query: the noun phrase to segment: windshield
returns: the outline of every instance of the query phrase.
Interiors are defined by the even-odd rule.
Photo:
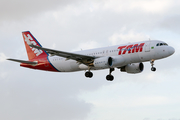
[[[157,46],[168,46],[168,44],[166,43],[157,43],[156,47]]]

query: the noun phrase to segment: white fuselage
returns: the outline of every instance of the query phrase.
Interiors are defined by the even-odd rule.
[[[119,45],[108,47],[94,49],[86,50],[76,52],[74,53],[85,55],[99,57],[108,56],[113,57],[119,57],[123,59],[124,60],[123,64],[118,64],[115,66],[112,67],[121,67],[127,65],[127,64],[145,62],[147,61],[161,59],[169,56],[173,54],[174,52],[174,48],[170,46],[168,46],[165,42],[157,40],[148,40],[150,41],[145,41],[133,43],[123,44],[124,45]],[[68,60],[65,58],[57,56],[48,56],[48,59],[49,61],[58,71],[63,72],[70,72],[83,70],[87,70],[88,68],[88,67],[84,65],[84,69],[81,64],[74,60]],[[94,67],[90,70],[105,69],[107,68],[98,68]]]

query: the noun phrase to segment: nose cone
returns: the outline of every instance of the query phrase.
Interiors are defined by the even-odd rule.
[[[175,50],[173,47],[169,47],[168,51],[170,55],[174,54]]]

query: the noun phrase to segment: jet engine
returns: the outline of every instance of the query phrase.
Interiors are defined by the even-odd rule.
[[[133,74],[137,73],[141,73],[143,71],[144,67],[143,63],[131,63],[133,64],[129,64],[121,68],[121,72],[125,72]]]
[[[93,63],[93,65],[97,68],[103,68],[101,69],[107,68],[111,66],[112,66],[112,58],[110,57],[99,57],[101,58],[96,58]]]
[[[121,56],[117,56],[107,57],[108,56],[104,57],[98,58],[94,60],[93,65],[97,68],[103,68],[101,69],[107,68],[111,68],[123,66],[123,64],[125,61],[123,57]]]
[[[124,65],[125,61],[124,57],[120,56],[112,56],[112,60],[113,60],[111,68],[112,67],[120,67]]]

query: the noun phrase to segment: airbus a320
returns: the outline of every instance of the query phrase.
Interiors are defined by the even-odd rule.
[[[156,40],[151,40],[138,42],[112,46],[108,47],[99,48],[95,49],[85,50],[74,52],[68,52],[51,49],[42,47],[38,41],[35,38],[29,31],[24,31],[26,32],[22,32],[22,34],[27,52],[27,53],[29,60],[7,59],[9,60],[22,63],[20,65],[20,66],[28,68],[48,71],[59,72],[70,72],[86,70],[85,75],[88,79],[93,77],[93,73],[90,71],[94,70],[109,69],[109,74],[105,77],[109,81],[113,81],[114,77],[112,73],[115,69],[116,68],[120,69],[121,72],[125,72],[133,74],[140,73],[143,71],[144,67],[143,62],[151,61],[150,62],[152,71],[156,71],[156,68],[154,66],[154,61],[156,60],[165,58],[171,55],[175,52],[175,49],[166,43],[162,41]]]

